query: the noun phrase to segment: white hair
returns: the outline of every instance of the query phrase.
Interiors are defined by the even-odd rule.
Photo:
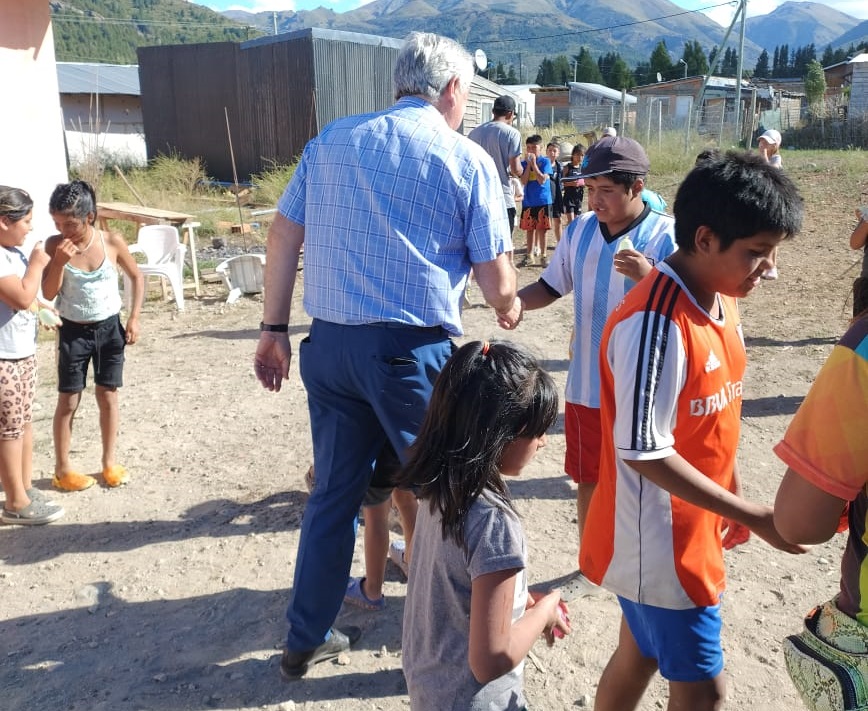
[[[474,74],[473,61],[469,53],[460,45],[452,39],[430,33],[412,32],[406,39],[397,59],[393,75],[396,100],[406,96],[421,96],[432,102],[438,99],[453,78],[457,78],[461,89],[467,89]]]

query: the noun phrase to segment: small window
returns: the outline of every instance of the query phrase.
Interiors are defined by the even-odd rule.
[[[488,100],[484,99],[480,101],[481,113],[479,120],[479,124],[485,123],[491,120],[493,116],[493,100]]]

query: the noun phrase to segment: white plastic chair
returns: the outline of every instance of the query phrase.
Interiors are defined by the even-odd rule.
[[[264,288],[264,276],[265,254],[242,254],[225,260],[216,266],[215,272],[220,275],[229,292],[226,303],[234,303],[243,294],[261,293]]]
[[[147,262],[138,266],[145,279],[145,287],[147,291],[147,282],[150,277],[155,276],[168,281],[171,287],[179,311],[184,310],[183,280],[184,257],[186,252],[186,246],[181,243],[177,228],[170,225],[147,225],[141,227],[138,233],[137,242],[129,247],[131,253],[143,253]],[[124,272],[124,290],[126,305],[129,310],[132,295],[132,282]]]

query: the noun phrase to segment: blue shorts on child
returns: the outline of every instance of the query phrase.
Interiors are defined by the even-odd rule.
[[[619,596],[618,599],[626,621],[642,655],[656,660],[662,677],[673,682],[695,682],[713,679],[723,671],[724,663],[720,639],[721,626],[720,605],[676,610],[637,603]]]

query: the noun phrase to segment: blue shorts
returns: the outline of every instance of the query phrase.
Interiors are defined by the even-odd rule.
[[[695,682],[713,679],[723,671],[724,663],[720,640],[721,624],[720,605],[679,610],[674,610],[636,603],[619,596],[618,599],[626,621],[642,655],[656,660],[662,677],[673,682]]]

